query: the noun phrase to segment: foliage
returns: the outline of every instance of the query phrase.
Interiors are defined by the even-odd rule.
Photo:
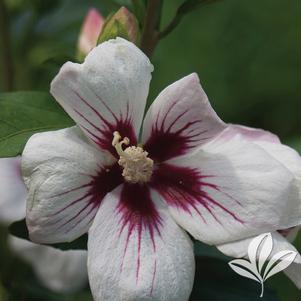
[[[0,93],[0,157],[9,157],[18,155],[21,153],[26,142],[30,136],[37,132],[52,130],[63,128],[73,125],[73,122],[53,99],[48,93],[38,92],[16,92],[12,93]]]

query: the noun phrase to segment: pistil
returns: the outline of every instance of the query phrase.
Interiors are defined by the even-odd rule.
[[[144,151],[141,146],[132,146],[128,147],[123,150],[122,145],[130,145],[130,141],[126,136],[122,141],[121,138],[122,138],[119,132],[114,132],[113,135],[112,145],[115,147],[116,151],[120,157],[118,163],[123,169],[122,174],[125,180],[130,183],[140,183],[140,184],[144,183],[149,182],[152,175],[153,169],[153,160],[148,157],[148,152]]]

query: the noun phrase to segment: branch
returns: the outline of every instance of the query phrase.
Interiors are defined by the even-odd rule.
[[[175,16],[172,20],[158,35],[158,39],[161,39],[165,37],[175,29],[180,23],[185,15],[190,12],[204,5],[210,4],[220,0],[202,0],[198,1],[185,1],[178,9]]]
[[[158,33],[157,29],[160,21],[161,12],[162,8],[162,0],[149,0],[147,6],[146,14],[141,40],[141,48],[148,57],[151,57],[157,44],[158,40]]]

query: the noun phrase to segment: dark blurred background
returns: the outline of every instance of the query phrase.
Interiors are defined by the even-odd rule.
[[[155,67],[151,89],[151,100],[166,85],[183,76],[192,72],[197,72],[212,103],[219,115],[229,122],[241,123],[268,129],[278,134],[283,139],[298,146],[301,127],[301,119],[299,115],[301,78],[300,74],[301,64],[301,0],[222,0],[201,8],[186,16],[178,28],[159,44],[153,59]],[[130,3],[130,1],[90,0],[6,0],[11,31],[10,52],[14,67],[14,90],[48,90],[50,81],[64,61],[74,56],[77,39],[81,24],[88,8],[92,6],[99,8],[104,15],[119,7],[118,3]],[[176,9],[182,1],[176,0],[165,0],[163,19],[163,26],[174,14]],[[1,79],[0,84],[1,91],[5,88]],[[4,68],[1,64],[1,76]],[[1,46],[7,48],[7,44]]]
[[[213,106],[218,113],[226,122],[242,124],[267,129],[279,135],[282,141],[301,151],[301,120],[299,111],[301,107],[301,0],[223,0],[201,8],[186,16],[178,27],[165,39],[161,41],[152,60],[155,67],[149,101],[153,100],[156,95],[167,85],[187,74],[197,72]],[[76,44],[82,21],[89,7],[97,7],[105,17],[110,12],[119,8],[120,4],[127,5],[132,1],[88,0],[1,0],[0,15],[1,28],[6,27],[6,33],[1,31],[0,91],[17,90],[41,90],[48,91],[51,80],[65,61],[73,58],[76,51]],[[276,275],[270,284],[275,290],[280,301],[294,301],[301,300],[301,293],[282,275]],[[183,1],[175,0],[165,0],[162,25],[167,24],[175,13],[176,9]],[[86,295],[81,300],[91,300]],[[41,296],[37,300],[44,301]],[[63,299],[44,299],[48,300],[61,300]],[[76,300],[72,298],[63,300]]]

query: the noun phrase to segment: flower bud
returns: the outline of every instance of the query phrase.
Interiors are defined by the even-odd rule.
[[[104,25],[100,37],[99,35],[98,44],[113,38],[120,37],[124,38],[136,44],[139,38],[139,29],[137,20],[135,16],[125,7],[121,7],[118,11],[107,19]]]
[[[104,18],[102,16],[96,9],[92,8],[88,11],[88,12],[83,23],[79,37],[78,42],[78,56],[79,60],[83,60],[86,55],[97,45],[97,41],[100,34],[102,30],[104,22]]]

